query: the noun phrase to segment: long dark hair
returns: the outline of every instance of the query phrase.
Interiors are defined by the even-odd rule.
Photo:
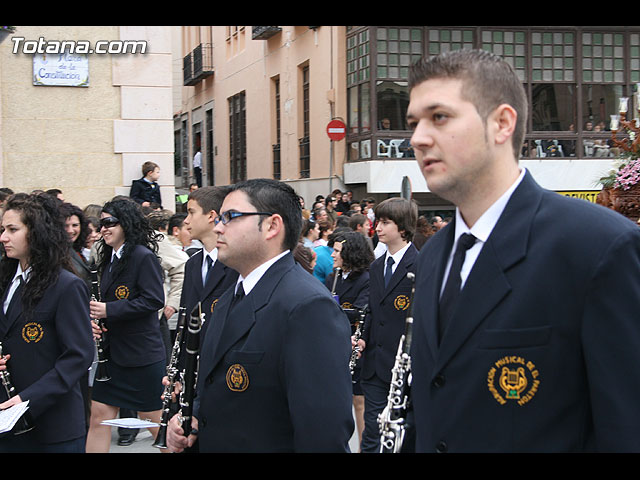
[[[82,252],[82,249],[85,247],[88,235],[90,234],[89,221],[81,208],[70,203],[62,203],[59,208],[65,221],[74,215],[77,216],[80,223],[80,232],[78,237],[73,244],[73,249],[77,252]]]
[[[29,265],[32,269],[29,281],[25,284],[22,296],[23,312],[29,318],[35,306],[40,301],[48,287],[57,282],[61,268],[73,271],[69,253],[69,238],[65,228],[65,219],[59,210],[59,201],[49,195],[43,194],[35,194],[17,193],[9,197],[3,211],[13,210],[20,213],[21,220],[27,228],[27,240],[29,248]],[[17,259],[7,257],[3,249],[0,264],[0,291],[4,292],[15,274],[18,264]]]
[[[344,270],[354,273],[360,273],[368,269],[375,258],[372,250],[363,234],[351,231],[353,232],[346,232],[336,238],[336,241],[342,242],[342,250],[340,253],[342,260]]]
[[[155,233],[148,220],[143,213],[139,205],[130,199],[121,198],[117,198],[108,202],[103,206],[102,211],[118,219],[125,235],[125,241],[122,255],[113,272],[114,277],[126,268],[131,252],[137,245],[142,245],[157,254],[158,248],[159,235]],[[101,271],[111,262],[112,247],[106,244],[102,238],[97,243],[98,270]]]

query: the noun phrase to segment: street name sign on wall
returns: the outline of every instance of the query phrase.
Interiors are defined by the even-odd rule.
[[[33,54],[33,84],[40,86],[61,86],[84,87],[89,86],[89,76],[88,55],[82,54],[64,52],[55,54],[45,53]]]

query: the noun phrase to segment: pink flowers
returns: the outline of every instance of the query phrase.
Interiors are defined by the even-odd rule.
[[[614,188],[619,188],[625,190],[629,190],[634,185],[640,182],[640,161],[637,159],[632,159],[618,170],[614,183]]]

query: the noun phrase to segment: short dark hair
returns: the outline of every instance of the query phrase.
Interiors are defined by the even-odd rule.
[[[502,104],[507,104],[514,108],[517,113],[517,120],[512,139],[512,145],[516,160],[518,159],[526,130],[526,125],[528,105],[526,94],[521,81],[512,67],[499,56],[484,50],[471,50],[466,49],[452,51],[419,60],[410,67],[409,74],[409,91],[426,80],[437,78],[448,78],[457,79],[463,81],[462,96],[475,106],[484,123],[489,114]]]
[[[171,216],[169,220],[168,227],[168,233],[171,234],[173,233],[173,229],[176,227],[180,229],[183,226],[184,220],[187,216],[187,214],[183,212],[178,212]]]
[[[203,212],[207,213],[213,210],[219,215],[225,196],[231,191],[231,188],[227,186],[204,186],[206,187],[199,188],[189,193],[188,200],[194,200],[202,208]]]
[[[159,165],[153,162],[149,161],[143,163],[142,168],[142,173],[143,177],[147,175],[148,173],[153,172],[157,167],[158,169]]]
[[[230,191],[241,191],[245,193],[256,210],[262,212],[269,212],[280,215],[283,220],[285,228],[285,236],[283,243],[283,248],[293,251],[297,244],[302,228],[302,210],[297,194],[293,188],[286,183],[271,179],[259,178],[242,181],[232,186]],[[259,221],[259,226],[261,226],[264,216]]]
[[[417,205],[412,201],[399,197],[392,197],[380,202],[375,208],[374,213],[376,219],[385,219],[393,221],[397,226],[399,231],[404,231],[403,238],[408,241],[412,240],[416,229],[418,213]]]
[[[363,226],[368,218],[366,215],[359,213],[355,213],[351,215],[349,222],[349,226],[352,230],[356,230],[358,226]]]

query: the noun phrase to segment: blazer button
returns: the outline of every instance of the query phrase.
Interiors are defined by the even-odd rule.
[[[437,388],[441,388],[445,383],[445,378],[442,374],[439,374],[433,379],[432,384],[433,386]]]
[[[447,442],[441,441],[437,443],[436,448],[436,453],[446,453],[448,448],[446,443]]]

